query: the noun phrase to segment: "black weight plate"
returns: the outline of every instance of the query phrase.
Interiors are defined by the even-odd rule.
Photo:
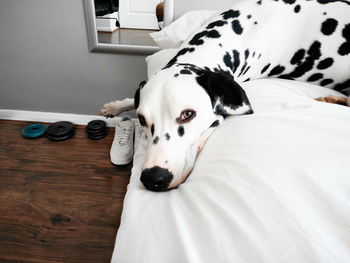
[[[54,123],[49,126],[46,131],[46,134],[51,137],[55,137],[59,138],[68,136],[74,133],[75,128],[73,123],[66,121],[60,121],[55,123]]]
[[[93,120],[89,122],[86,127],[86,130],[92,131],[101,130],[106,128],[106,122],[102,120]]]
[[[86,130],[86,132],[90,135],[95,135],[103,133],[106,133],[107,131],[107,129],[103,129],[103,130],[92,131]]]
[[[54,141],[62,141],[68,139],[74,135],[75,134],[74,130],[73,132],[67,135],[59,137],[55,136],[51,136],[48,134],[46,134],[46,137],[51,140]]]
[[[92,135],[88,135],[88,138],[95,138],[104,137],[108,134],[106,133],[100,133],[102,134]]]
[[[97,139],[95,140],[100,139],[101,139],[105,137],[107,134],[103,134],[99,136],[92,136],[88,135],[88,138],[93,139]]]
[[[97,136],[106,135],[107,133],[107,131],[103,131],[101,132],[95,133],[91,134],[93,133],[88,133],[88,136],[96,137]]]

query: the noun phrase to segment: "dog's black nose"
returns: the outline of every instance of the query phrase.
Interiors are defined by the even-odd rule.
[[[156,166],[154,167],[150,168],[142,171],[140,180],[148,190],[160,192],[158,191],[166,191],[173,178],[173,174],[169,172],[169,170]]]

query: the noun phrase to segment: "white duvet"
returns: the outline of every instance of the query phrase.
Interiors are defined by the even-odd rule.
[[[241,84],[247,93],[256,114],[228,118],[212,135],[198,158],[194,169],[188,180],[176,190],[158,193],[145,190],[139,180],[141,163],[144,156],[144,149],[141,144],[134,157],[134,165],[130,182],[125,199],[120,227],[118,231],[112,262],[123,263],[226,263],[235,262],[240,263],[289,262],[293,263],[312,262],[317,263],[350,262],[350,108],[315,101],[311,98],[337,93],[317,86],[299,82],[275,79],[262,79]]]

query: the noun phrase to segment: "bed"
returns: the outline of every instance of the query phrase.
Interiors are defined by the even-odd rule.
[[[192,262],[196,263],[259,262],[313,262],[317,263],[350,262],[350,108],[344,106],[319,102],[313,98],[331,95],[342,95],[338,92],[304,82],[269,78],[240,83],[246,92],[255,111],[254,115],[228,117],[211,136],[198,158],[193,171],[185,183],[175,190],[160,193],[147,191],[140,182],[140,169],[145,153],[145,145],[141,142],[135,152],[131,178],[125,198],[121,221],[111,262],[118,263],[179,263]],[[233,1],[215,2],[215,7],[206,0],[202,6],[206,11],[196,11],[177,25],[154,37],[163,50],[146,59],[149,76],[166,64],[176,51],[176,47],[187,36],[185,30],[179,30],[178,26],[184,26],[191,32],[199,20],[205,20],[216,12],[215,8],[222,9]],[[197,0],[189,3],[177,0],[175,7],[175,19],[190,9],[195,9]]]

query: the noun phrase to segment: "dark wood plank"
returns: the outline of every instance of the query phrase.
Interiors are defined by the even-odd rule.
[[[123,200],[129,180],[131,165],[117,167],[109,162],[109,151],[113,138],[114,130],[110,128],[108,136],[101,140],[92,140],[87,138],[84,127],[77,127],[76,133],[73,138],[60,142],[54,142],[45,138],[31,139],[24,139],[20,134],[21,129],[30,123],[0,120],[0,262],[89,262],[94,263],[109,262],[112,254],[117,230],[120,222]]]

